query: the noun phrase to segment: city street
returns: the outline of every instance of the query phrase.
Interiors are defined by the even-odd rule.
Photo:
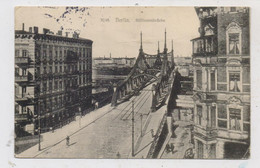
[[[143,114],[142,123],[144,124],[146,118],[149,112],[151,106],[152,98],[150,88],[151,90],[151,84],[141,91],[139,95],[131,98],[130,101],[127,101],[119,105],[107,114],[93,123],[87,126],[75,134],[70,137],[70,145],[66,146],[65,140],[50,148],[36,156],[39,158],[127,158],[131,150],[132,138],[132,126],[131,128],[132,116],[131,114],[132,110],[132,100],[134,100],[135,126],[135,141],[140,133],[141,123],[141,119],[140,114]]]

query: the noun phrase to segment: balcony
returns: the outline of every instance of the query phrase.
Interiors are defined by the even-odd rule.
[[[196,125],[194,127],[194,135],[196,135],[204,139],[211,140],[215,139],[217,136],[217,132],[216,128],[206,127],[204,127]]]
[[[27,121],[27,114],[15,114],[15,121],[18,122]]]
[[[216,138],[235,139],[233,140],[246,140],[248,137],[248,132],[244,131],[243,132],[241,131],[227,130],[229,129],[216,128],[204,127],[196,125],[194,127],[194,135],[195,135],[202,138],[206,140],[214,140]]]
[[[19,95],[15,95],[15,101],[18,102],[27,102],[28,100],[32,100],[33,97],[29,94],[21,94]]]
[[[28,97],[21,95],[15,95],[15,101],[17,102],[21,102],[28,101]]]
[[[213,56],[217,54],[217,37],[214,35],[208,35],[210,36],[205,36],[197,38],[190,40],[192,41],[193,57],[200,56]]]
[[[16,75],[15,78],[15,82],[28,82],[28,75],[24,75],[20,76]]]
[[[28,64],[29,62],[29,58],[27,57],[15,57],[15,63],[18,64]]]

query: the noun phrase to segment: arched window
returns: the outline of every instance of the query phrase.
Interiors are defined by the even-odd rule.
[[[227,49],[227,54],[237,55],[242,53],[241,50],[242,46],[241,48],[241,35],[242,33],[241,28],[236,22],[232,22],[228,25],[226,33]]]

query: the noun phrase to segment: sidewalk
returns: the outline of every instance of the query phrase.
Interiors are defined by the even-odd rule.
[[[145,129],[144,127],[143,133],[144,132],[142,137],[140,136],[139,136],[135,145],[135,155],[136,156],[132,157],[130,153],[129,158],[145,158],[146,158],[151,146],[154,139],[154,137],[152,137],[151,130],[153,129],[154,134],[156,134],[157,130],[159,127],[159,125],[164,115],[167,108],[166,104],[165,106],[161,107],[159,110],[154,113],[150,113],[150,118],[146,124],[147,125]]]
[[[63,140],[65,144],[65,138],[72,135],[76,133],[82,129],[113,110],[113,106],[112,108],[110,104],[107,105],[102,107],[96,110],[92,111],[81,118],[76,116],[76,120],[66,125],[61,128],[57,129],[53,132],[47,132],[42,134],[41,151],[38,151],[38,144],[30,148],[19,154],[15,155],[15,157],[20,158],[29,158],[36,157],[40,154],[52,147],[62,142]]]
[[[183,159],[185,152],[188,148],[193,148],[193,146],[190,142],[191,138],[190,140],[191,135],[190,128],[187,126],[191,124],[191,122],[185,121],[177,121],[173,124],[178,125],[179,125],[174,132],[174,133],[176,136],[175,138],[171,138],[168,143],[169,144],[173,143],[174,145],[174,151],[172,152],[167,153],[165,149],[164,151],[161,158],[164,159]]]

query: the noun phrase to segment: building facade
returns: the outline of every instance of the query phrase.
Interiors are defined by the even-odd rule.
[[[249,17],[249,8],[241,7],[195,7],[200,23],[199,31],[200,37],[191,40],[193,45],[194,96],[193,94],[194,104],[194,128],[195,158],[231,158],[236,159],[241,158],[245,158],[249,156],[250,137],[250,40]]]
[[[43,29],[43,33],[39,33],[38,27],[29,28],[29,31],[25,31],[23,25],[23,30],[16,30],[15,33],[15,121],[16,135],[23,130],[33,134],[40,124],[41,131],[47,131],[54,128],[59,125],[64,124],[74,119],[75,115],[79,113],[83,114],[86,110],[91,107],[92,81],[92,41],[87,39],[80,38],[78,34],[73,34],[73,37],[69,37],[66,32],[66,36],[62,36],[62,32],[60,31],[55,35],[47,29]]]

